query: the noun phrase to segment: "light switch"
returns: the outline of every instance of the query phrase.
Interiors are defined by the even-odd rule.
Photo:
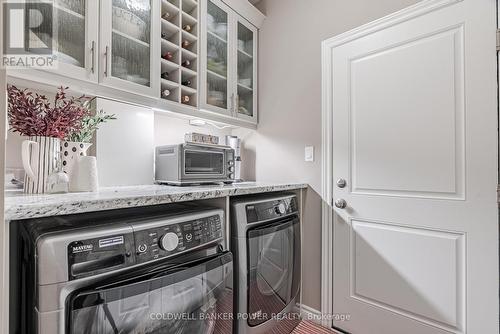
[[[306,146],[305,149],[305,161],[308,162],[313,162],[314,160],[314,146]]]

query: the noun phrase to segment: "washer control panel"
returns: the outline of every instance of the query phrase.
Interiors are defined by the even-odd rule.
[[[194,248],[198,248],[222,239],[223,235],[222,216],[217,214],[193,220],[177,223],[169,224],[152,228],[142,229],[138,231],[134,231],[136,250],[136,259],[137,263],[142,263],[178,254]]]

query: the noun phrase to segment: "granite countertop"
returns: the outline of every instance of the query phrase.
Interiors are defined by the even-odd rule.
[[[302,189],[307,188],[307,184],[297,183],[279,183],[245,182],[231,185],[217,185],[182,187],[178,187],[162,185],[154,185],[119,187],[111,187],[101,188],[99,192],[93,193],[75,193],[63,194],[29,195],[7,191],[5,197],[5,220],[14,220],[80,213],[124,208],[145,206],[222,197]]]

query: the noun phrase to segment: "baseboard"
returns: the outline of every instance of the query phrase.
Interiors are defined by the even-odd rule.
[[[296,311],[300,313],[302,319],[310,321],[316,324],[321,325],[322,317],[321,312],[313,308],[303,304],[297,304],[296,307]]]

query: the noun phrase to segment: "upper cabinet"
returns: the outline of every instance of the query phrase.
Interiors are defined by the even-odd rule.
[[[53,45],[58,63],[58,71],[65,76],[93,82],[98,82],[97,64],[98,44],[97,46],[99,32],[98,29],[98,1],[92,0],[67,1],[59,0],[54,0],[54,9],[56,20],[56,32]]]
[[[105,85],[145,95],[158,96],[156,70],[159,40],[157,36],[159,32],[159,8],[157,1],[153,0],[103,0],[101,4],[100,49],[100,82]]]
[[[198,37],[199,23],[198,25],[199,11],[199,6],[197,1],[193,0],[161,0],[161,70],[158,74],[161,85],[161,89],[160,94],[162,99],[194,109],[198,107],[198,53],[199,47]]]
[[[219,0],[204,0],[202,8],[204,21],[202,21],[202,47],[201,51],[202,61],[201,90],[201,99],[200,104],[203,109],[222,114],[235,118],[239,118],[253,123],[257,123],[257,90],[254,86],[257,81],[257,29],[223,2]]]
[[[205,20],[203,26],[202,61],[202,85],[201,104],[202,108],[229,115],[232,115],[234,99],[232,95],[233,90],[231,86],[231,72],[232,68],[229,62],[231,60],[230,53],[230,31],[228,28],[230,24],[231,9],[219,0],[206,0],[206,6],[202,7],[205,14]]]
[[[53,86],[65,85],[76,88],[86,94],[97,95],[151,107],[240,126],[257,127],[257,79],[258,29],[265,17],[246,0],[54,0],[54,9],[56,20],[56,31],[52,37],[49,32],[40,32],[39,39],[53,38],[58,67],[52,70],[8,70],[9,76]]]
[[[236,74],[236,108],[235,112],[237,117],[249,120],[256,123],[257,121],[257,29],[241,17],[238,17],[234,27],[237,32],[236,63],[237,68],[235,72]]]

